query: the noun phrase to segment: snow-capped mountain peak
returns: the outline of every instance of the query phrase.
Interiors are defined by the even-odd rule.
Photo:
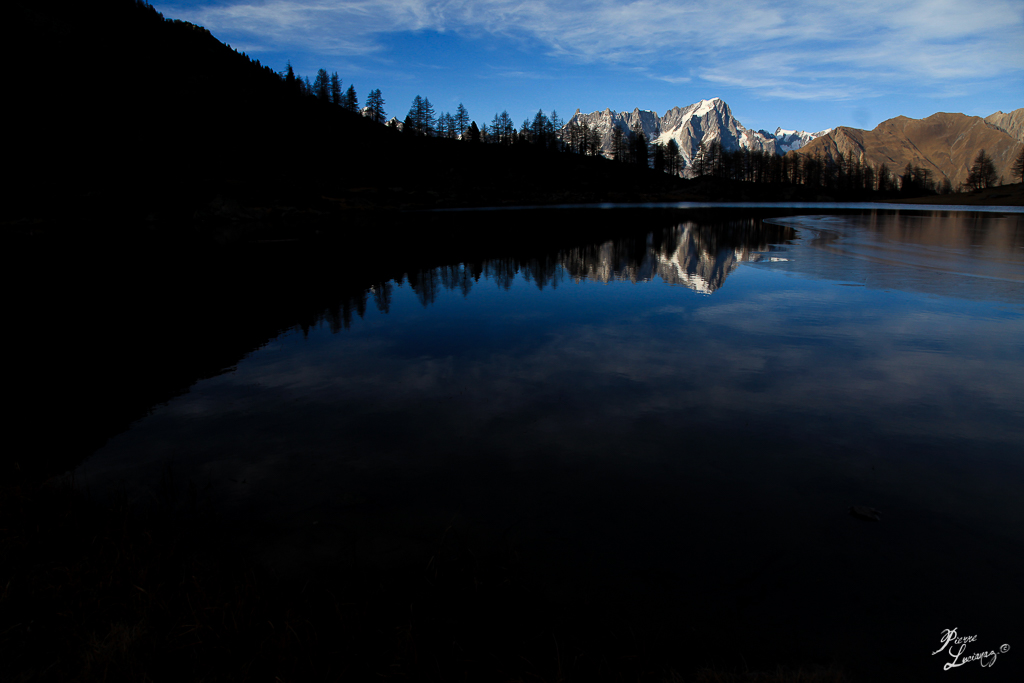
[[[709,100],[702,100],[695,104],[690,106],[695,108],[691,113],[692,116],[697,117],[701,117],[714,110],[719,103],[725,104],[720,98],[715,97]]]
[[[812,140],[828,133],[831,129],[814,133],[803,131],[777,128],[775,133],[748,130],[733,116],[728,104],[717,96],[683,107],[671,108],[662,117],[653,111],[636,108],[631,112],[618,113],[608,108],[603,111],[584,114],[577,110],[566,126],[585,122],[590,130],[595,130],[601,135],[602,151],[609,156],[612,151],[613,129],[619,128],[626,132],[637,129],[642,130],[649,141],[665,144],[674,139],[678,145],[686,167],[690,167],[702,143],[706,145],[713,141],[719,141],[725,150],[748,149],[773,153],[781,155],[805,145]]]

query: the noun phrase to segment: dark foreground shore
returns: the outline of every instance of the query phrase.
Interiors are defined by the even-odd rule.
[[[989,188],[975,192],[954,193],[947,195],[937,195],[889,200],[882,200],[898,204],[914,205],[925,204],[938,204],[962,206],[1024,206],[1024,184],[1011,184]]]
[[[694,622],[679,602],[641,599],[584,582],[568,595],[531,570],[513,546],[467,537],[458,524],[437,531],[432,548],[390,569],[363,565],[357,556],[349,563],[300,574],[279,573],[232,551],[233,545],[200,509],[185,518],[136,509],[122,500],[88,501],[63,478],[40,485],[24,481],[3,487],[3,653],[6,680],[424,680],[581,681],[604,680],[694,681],[858,681],[857,676],[825,656],[810,656],[794,643],[779,651],[780,639],[745,633],[742,624]]]

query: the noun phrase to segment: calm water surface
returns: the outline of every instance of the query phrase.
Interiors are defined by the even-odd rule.
[[[529,258],[463,263],[407,275],[358,296],[353,315],[327,311],[320,327],[286,333],[221,376],[203,381],[112,440],[77,469],[77,480],[97,494],[122,486],[136,499],[166,500],[189,483],[206,509],[235,528],[238,540],[273,565],[286,569],[319,562],[401,563],[454,523],[470,535],[512,542],[566,594],[590,585],[610,586],[643,599],[674,599],[695,612],[716,611],[759,629],[943,679],[939,637],[945,627],[978,635],[978,649],[1014,647],[985,673],[988,681],[1021,674],[1024,652],[1024,367],[1024,218],[1019,214],[875,211],[762,220],[716,213],[647,235]],[[882,522],[865,522],[849,515],[851,504],[878,508]]]

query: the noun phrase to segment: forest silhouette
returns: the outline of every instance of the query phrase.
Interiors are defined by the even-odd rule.
[[[14,69],[9,88],[18,95],[6,156],[17,173],[4,187],[6,222],[43,222],[58,230],[73,221],[79,231],[136,233],[140,222],[181,234],[184,224],[219,241],[274,237],[302,238],[342,230],[372,230],[382,210],[458,206],[664,200],[865,199],[899,195],[897,185],[918,193],[934,190],[921,183],[904,183],[889,171],[811,159],[803,161],[710,145],[696,160],[698,179],[684,180],[677,146],[651,145],[638,130],[624,134],[612,159],[603,157],[596,132],[574,125],[563,128],[557,113],[540,111],[517,127],[506,111],[476,119],[461,104],[455,112],[434,112],[428,97],[417,96],[403,122],[400,104],[385,101],[386,94],[321,68],[312,80],[286,66],[282,73],[223,44],[201,26],[166,18],[142,0],[119,0],[93,5],[57,0],[43,10],[23,1],[14,5],[2,32],[9,63],[32,64],[32,69]]]

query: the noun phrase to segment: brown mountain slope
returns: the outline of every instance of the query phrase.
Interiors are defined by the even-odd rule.
[[[900,174],[908,163],[930,170],[937,184],[947,177],[955,188],[966,179],[970,167],[980,150],[984,149],[993,160],[998,175],[1006,182],[1012,182],[1011,166],[1024,143],[981,118],[957,113],[938,113],[923,119],[913,119],[902,116],[884,121],[871,131],[841,127],[790,154],[814,155],[819,154],[824,158],[835,158],[838,151],[847,156],[851,154],[877,167],[883,163],[894,173]]]
[[[997,112],[985,118],[985,121],[1009,134],[1018,141],[1024,142],[1024,108],[1019,108],[1009,113]]]

